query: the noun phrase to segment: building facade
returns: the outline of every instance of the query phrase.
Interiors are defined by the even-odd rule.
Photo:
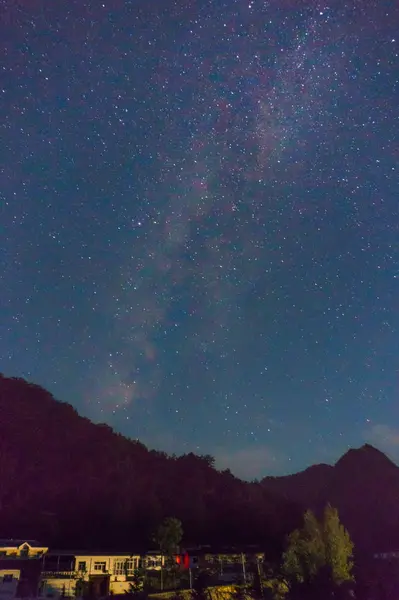
[[[12,540],[0,540],[0,600],[13,600],[14,598],[35,597],[39,594],[43,557],[49,549],[34,541]]]
[[[141,565],[141,555],[131,555],[127,553],[107,553],[97,552],[91,553],[78,551],[76,552],[52,552],[46,555],[43,561],[42,582],[40,593],[41,598],[80,597],[87,595],[98,597],[104,597],[111,594],[115,595],[126,593],[129,589],[131,580],[137,570]]]
[[[252,550],[243,552],[230,548],[216,550],[208,546],[185,548],[181,553],[168,557],[155,550],[142,555],[125,552],[50,551],[45,547],[34,541],[13,540],[0,540],[0,600],[13,600],[19,598],[35,598],[48,599],[93,597],[102,598],[112,595],[120,595],[130,591],[132,585],[146,585],[155,591],[174,584],[167,580],[171,578],[177,580],[171,567],[173,563],[186,573],[184,579],[186,584],[191,586],[195,569],[205,570],[211,575],[215,585],[232,582],[249,582],[258,565],[263,561],[263,554]],[[138,577],[138,571],[146,575]]]

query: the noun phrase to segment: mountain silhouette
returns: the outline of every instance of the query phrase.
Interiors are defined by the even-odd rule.
[[[66,548],[71,547],[125,550],[137,550],[148,548],[154,531],[165,516],[176,516],[182,520],[186,541],[211,544],[261,544],[274,556],[280,553],[287,533],[300,523],[301,513],[295,504],[266,489],[259,483],[250,483],[239,480],[228,471],[220,472],[214,468],[212,457],[189,454],[178,457],[147,449],[144,445],[116,433],[107,425],[93,423],[78,414],[72,406],[56,401],[50,393],[42,388],[18,378],[0,376],[0,537],[40,539],[47,544]]]
[[[212,457],[189,454],[179,457],[148,449],[142,443],[124,437],[105,424],[94,424],[88,419],[80,416],[71,405],[59,402],[45,389],[18,378],[0,377],[0,537],[41,539],[46,544],[69,548],[75,547],[137,551],[148,547],[155,529],[165,516],[176,516],[182,520],[186,541],[211,544],[260,544],[273,559],[282,551],[288,533],[301,524],[304,511],[309,508],[320,514],[328,502],[337,507],[342,521],[348,529],[359,552],[399,550],[399,468],[380,451],[369,445],[350,450],[333,466],[323,464],[315,465],[297,474],[281,477],[267,477],[259,483],[250,483],[239,480],[228,471],[219,472],[214,467]]]
[[[304,509],[311,508],[319,515],[328,502],[338,509],[342,521],[349,531],[359,552],[373,552],[399,549],[399,468],[383,453],[368,443],[357,449],[351,449],[342,456],[334,466],[322,464],[316,465],[296,474],[283,477],[266,477],[261,482],[265,489],[281,495],[288,501],[298,503]]]

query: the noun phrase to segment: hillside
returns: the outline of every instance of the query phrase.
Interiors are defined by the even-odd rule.
[[[261,483],[266,490],[282,495],[286,500],[300,504],[304,509],[309,507],[318,512],[329,502],[338,508],[342,520],[352,535],[358,550],[372,551],[399,550],[399,468],[381,452],[367,444],[358,449],[350,449],[334,466],[324,465],[317,465],[294,475],[282,477],[267,477]]]
[[[315,465],[300,473],[283,477],[267,477],[260,483],[244,483],[227,471],[221,473],[214,469],[212,457],[189,454],[178,458],[147,449],[144,445],[117,434],[107,425],[97,425],[78,415],[72,406],[56,401],[46,390],[20,379],[0,376],[0,537],[38,538],[51,545],[71,547],[137,550],[148,545],[152,532],[164,516],[175,515],[183,521],[186,540],[211,544],[248,543],[260,544],[274,556],[280,552],[287,533],[299,524],[304,510],[310,507],[319,513],[328,501],[337,507],[359,550],[382,551],[399,549],[399,468],[378,450],[369,445],[348,452],[334,465]]]
[[[272,553],[279,552],[286,533],[299,523],[300,513],[296,506],[260,484],[241,482],[228,471],[220,473],[213,468],[212,458],[190,454],[177,458],[149,450],[141,443],[124,438],[106,425],[96,425],[78,415],[72,406],[57,401],[45,390],[24,380],[0,376],[0,537],[38,538],[49,544],[64,547],[138,549],[148,544],[151,533],[164,516],[175,515],[183,521],[186,539],[207,543],[260,543]]]

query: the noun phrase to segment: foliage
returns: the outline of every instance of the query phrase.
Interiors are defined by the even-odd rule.
[[[188,600],[188,595],[184,594],[181,589],[177,589],[172,592],[174,593],[169,596],[168,595],[168,600]]]
[[[327,590],[353,580],[351,573],[353,565],[352,558],[353,544],[347,531],[340,522],[337,510],[328,505],[325,510],[323,519],[320,523],[310,510],[305,513],[303,527],[292,532],[288,540],[288,547],[283,557],[283,570],[291,584],[290,588],[308,587],[310,595],[312,588]]]
[[[83,597],[85,594],[86,583],[82,574],[76,579],[75,590],[75,596],[78,597]]]
[[[284,555],[284,571],[290,579],[294,579],[302,583],[306,580],[313,578],[326,561],[324,541],[322,531],[316,518],[311,511],[307,511],[304,516],[304,524],[302,528],[295,530],[290,534],[289,539],[288,548]]]
[[[289,590],[288,582],[286,577],[282,571],[281,564],[277,565],[274,563],[264,563],[261,574],[260,587],[261,597],[267,600],[284,600]]]
[[[205,571],[200,570],[196,574],[193,583],[193,588],[191,591],[191,600],[212,600],[209,592],[209,587],[210,581],[209,574]]]
[[[326,564],[330,566],[332,579],[338,585],[346,581],[350,581],[353,579],[352,575],[353,563],[352,558],[354,546],[348,532],[340,522],[338,511],[329,505],[325,508],[323,527],[323,532],[325,547],[325,556]]]
[[[161,552],[169,556],[179,551],[179,547],[183,536],[183,529],[181,521],[175,517],[167,517],[162,522],[158,528],[154,536],[154,540],[160,548]]]
[[[275,600],[284,600],[289,590],[288,582],[282,577],[277,576],[266,579],[263,583],[263,594],[266,599]]]
[[[139,598],[141,599],[146,597],[144,590],[144,573],[142,569],[136,569],[134,572],[132,577],[129,582],[129,589],[126,593],[133,598]]]
[[[244,584],[238,585],[238,584],[234,586],[233,591],[231,597],[232,600],[251,600],[254,596],[252,587],[249,585]]]

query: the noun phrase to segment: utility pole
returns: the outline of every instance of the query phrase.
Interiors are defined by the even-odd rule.
[[[257,569],[259,581],[259,586],[261,595],[263,598],[263,585],[261,572],[260,563],[261,562],[259,558],[259,556],[256,557],[257,563]]]
[[[243,576],[244,584],[246,584],[246,575],[245,560],[245,556],[243,552],[241,554],[242,564]]]
[[[71,596],[76,594],[72,594],[72,581],[74,573],[74,559],[71,559],[70,574],[69,587],[69,591],[68,595]]]

